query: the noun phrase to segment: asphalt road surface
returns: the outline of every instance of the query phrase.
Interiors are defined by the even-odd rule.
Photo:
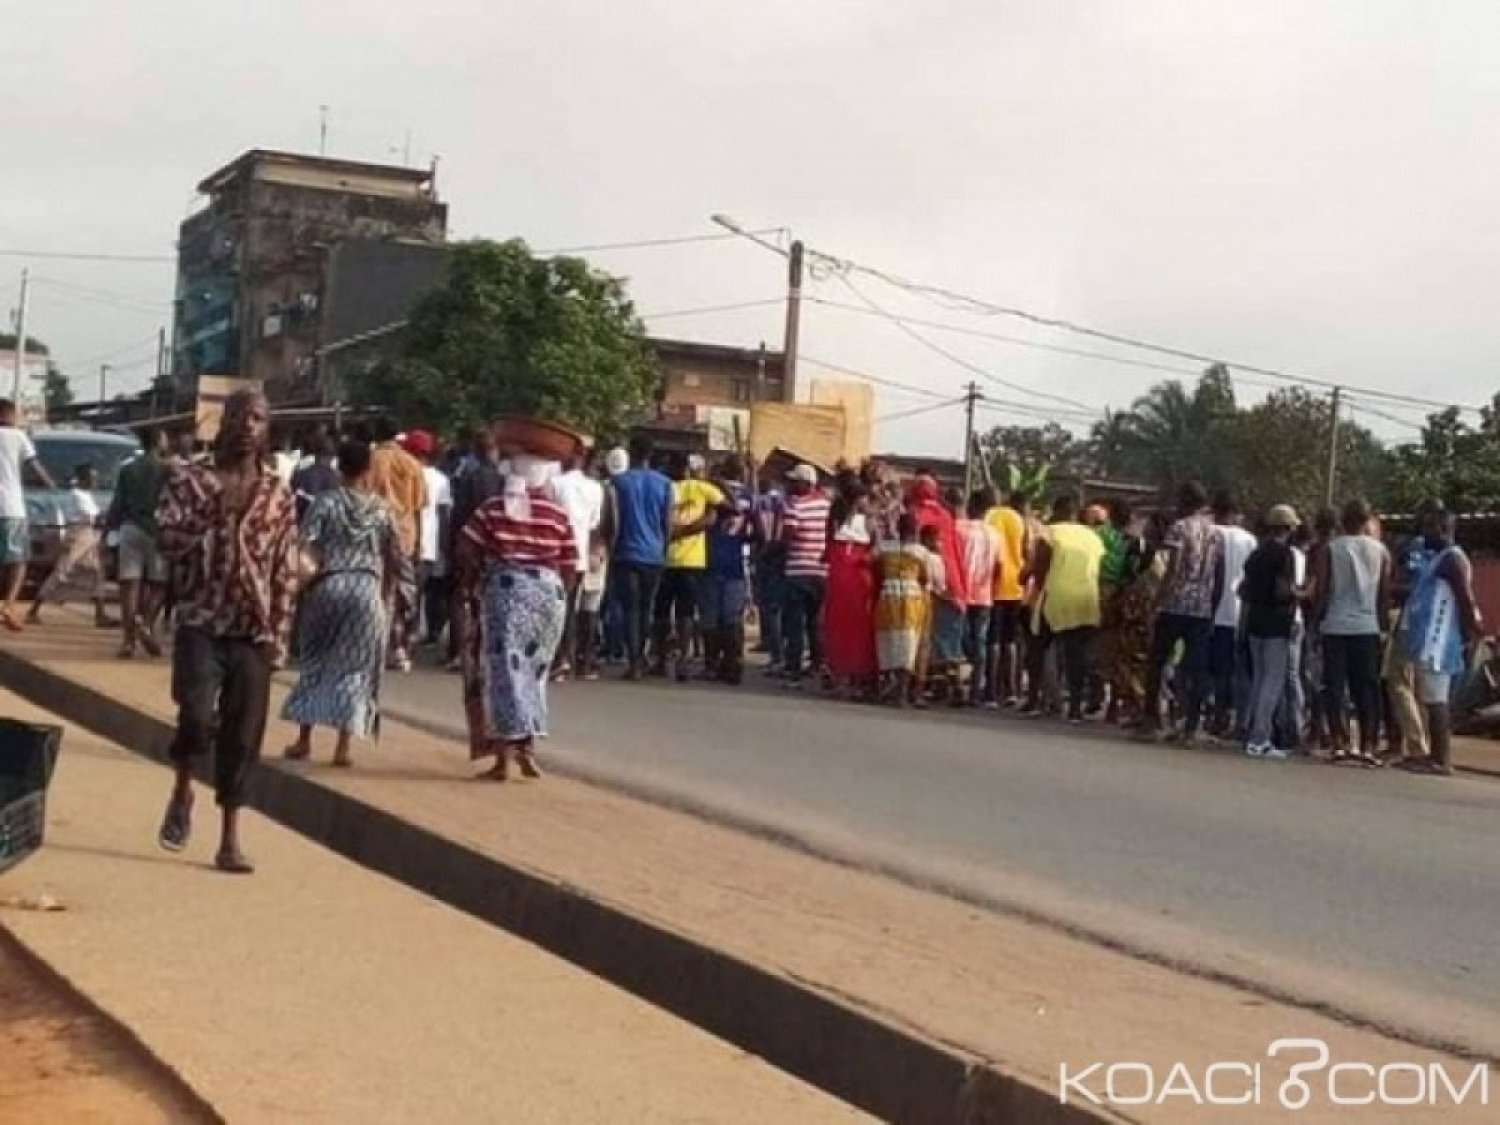
[[[1430,1042],[1462,1045],[1500,1058],[1500,782],[1431,778],[1297,762],[1257,761],[1218,751],[1135,744],[1102,728],[1077,729],[990,713],[897,713],[758,686],[742,688],[605,682],[556,688],[553,732],[542,759],[569,773],[627,788],[998,909],[1019,910],[1136,952],[1338,1010]],[[462,724],[457,679],[429,669],[385,682],[387,713],[458,735]]]

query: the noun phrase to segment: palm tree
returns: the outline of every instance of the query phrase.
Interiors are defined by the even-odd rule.
[[[1224,484],[1228,462],[1226,446],[1220,438],[1221,423],[1235,412],[1233,390],[1228,371],[1216,365],[1207,370],[1191,393],[1180,380],[1163,381],[1135,400],[1128,412],[1119,419],[1116,437],[1122,466],[1130,475],[1166,486],[1195,476],[1209,484]]]

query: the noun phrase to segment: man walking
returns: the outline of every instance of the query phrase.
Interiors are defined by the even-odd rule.
[[[166,434],[153,430],[145,435],[143,453],[123,466],[119,473],[108,525],[118,531],[118,571],[123,637],[119,658],[132,659],[141,646],[153,657],[162,655],[156,632],[157,616],[164,604],[168,577],[167,564],[157,544],[156,511],[172,468],[167,462],[168,448]]]
[[[24,493],[24,479],[27,472],[33,473],[40,484],[48,488],[56,487],[37,458],[36,451],[28,435],[17,427],[17,408],[10,399],[0,399],[0,595],[5,599],[0,613],[0,627],[11,632],[21,632],[23,627],[16,617],[16,605],[24,582],[29,552],[29,528]]]
[[[182,469],[169,478],[155,519],[162,552],[181,563],[182,584],[178,591],[179,624],[173,657],[172,692],[179,709],[177,731],[169,750],[177,775],[158,838],[163,849],[180,852],[190,840],[193,794],[191,786],[195,761],[213,749],[215,798],[222,811],[222,828],[214,865],[224,872],[249,873],[254,869],[239,845],[238,813],[245,801],[247,779],[259,756],[265,728],[272,672],[284,659],[295,585],[296,522],[293,495],[267,464],[268,404],[258,392],[238,392],[226,402],[211,465]]]
[[[790,471],[782,532],[786,548],[784,607],[785,678],[788,688],[800,689],[804,670],[817,674],[823,663],[821,612],[826,592],[830,502],[819,488],[817,470],[810,464],[799,464]],[[810,662],[803,668],[804,645]]]
[[[996,706],[1015,706],[1019,699],[1020,666],[1018,644],[1022,632],[1025,591],[1022,576],[1030,551],[1028,528],[1029,500],[1024,493],[1012,489],[1005,504],[992,507],[985,520],[999,535],[998,572],[992,587],[993,604],[987,640],[988,683],[989,687],[987,702]]]
[[[448,475],[437,467],[437,445],[432,433],[417,429],[407,436],[406,450],[420,463],[424,481],[425,501],[419,515],[417,566],[417,586],[420,598],[420,613],[413,611],[410,630],[414,634],[420,632],[424,645],[437,646],[448,623],[448,608],[450,600],[449,561],[449,528],[453,507],[452,487]]]
[[[645,645],[650,629],[659,584],[673,527],[672,481],[649,466],[653,447],[649,438],[637,436],[630,440],[630,469],[613,477],[614,554],[611,566],[612,580],[625,615],[628,666],[625,679],[634,681],[643,678]]]
[[[738,457],[731,456],[720,466],[717,485],[724,499],[708,532],[707,567],[700,608],[705,658],[705,677],[736,685],[743,681],[744,615],[747,596],[746,551],[752,532],[752,499],[743,482],[744,464]]]
[[[1162,546],[1170,555],[1158,596],[1158,608],[1152,635],[1141,738],[1154,740],[1161,732],[1161,699],[1163,671],[1180,641],[1184,652],[1174,688],[1181,702],[1183,714],[1182,739],[1189,744],[1197,740],[1201,704],[1208,689],[1208,660],[1214,614],[1218,599],[1218,544],[1209,510],[1207,494],[1199,481],[1188,481],[1179,490],[1179,519],[1170,527]]]

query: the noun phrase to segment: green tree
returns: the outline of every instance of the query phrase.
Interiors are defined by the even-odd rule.
[[[575,257],[535,258],[520,239],[502,243],[479,241],[458,245],[451,253],[443,283],[421,300],[412,313],[397,357],[353,378],[352,392],[360,402],[385,406],[406,420],[450,432],[482,424],[503,413],[539,416],[571,425],[606,441],[614,438],[645,411],[657,391],[659,373],[623,284]]]
[[[50,349],[44,342],[28,336],[25,350],[28,355],[49,356],[45,377],[46,410],[50,412],[67,407],[74,401],[74,396],[67,378],[50,358]],[[13,334],[0,334],[0,350],[14,350],[17,337]]]
[[[1191,391],[1179,380],[1162,381],[1136,400],[1118,423],[1113,423],[1111,454],[1121,476],[1165,487],[1195,477],[1213,488],[1230,483],[1231,474],[1223,439],[1225,426],[1237,414],[1230,372],[1219,364],[1207,369]]]
[[[1500,503],[1500,394],[1482,412],[1478,426],[1465,422],[1456,407],[1429,415],[1418,442],[1397,447],[1388,455],[1388,476],[1381,503],[1392,511],[1410,511],[1424,498],[1438,497],[1455,511],[1493,511]]]
[[[980,437],[979,444],[991,479],[1002,491],[1019,490],[1039,500],[1049,480],[1057,476],[1078,475],[1087,470],[1088,446],[1059,424],[1049,422],[1040,426],[996,426]]]
[[[1232,479],[1229,483],[1247,512],[1255,513],[1275,503],[1290,503],[1306,515],[1321,507],[1326,500],[1330,415],[1329,401],[1296,386],[1276,390],[1254,406],[1236,413],[1221,429]],[[1374,435],[1362,427],[1346,420],[1340,425],[1336,500],[1358,495],[1379,502],[1386,477],[1387,454]]]

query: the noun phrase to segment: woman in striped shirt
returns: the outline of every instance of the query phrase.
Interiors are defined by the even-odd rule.
[[[566,584],[579,565],[576,543],[566,511],[553,500],[549,484],[557,464],[528,457],[513,458],[504,493],[483,503],[466,524],[460,541],[460,567],[472,617],[481,627],[471,630],[463,663],[465,708],[469,726],[471,758],[495,757],[494,767],[483,776],[497,781],[507,780],[509,758],[514,757],[524,777],[541,777],[534,755],[534,739],[547,735],[547,674],[562,635],[566,612]]]

